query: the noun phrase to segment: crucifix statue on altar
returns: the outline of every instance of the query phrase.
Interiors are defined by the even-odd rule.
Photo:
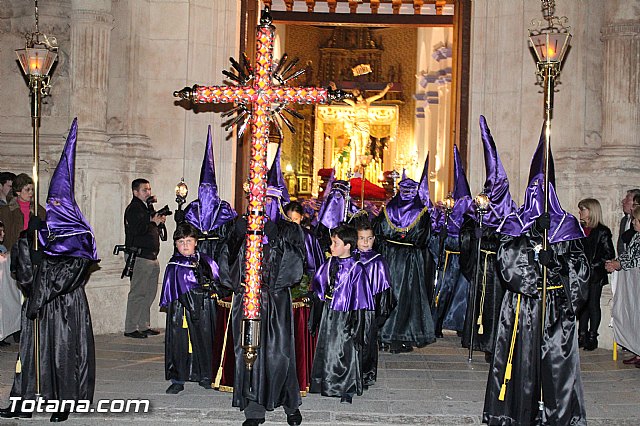
[[[234,108],[223,115],[228,116],[238,114],[227,122],[227,129],[239,125],[238,132],[241,136],[249,125],[251,136],[251,156],[249,166],[249,211],[247,222],[245,269],[245,292],[243,298],[242,342],[245,364],[250,370],[255,360],[260,342],[260,304],[263,232],[265,219],[264,210],[266,191],[268,135],[271,122],[282,132],[281,120],[293,133],[294,127],[283,112],[300,119],[304,117],[286,106],[290,103],[317,104],[343,99],[347,95],[340,90],[320,87],[294,87],[286,84],[304,73],[304,69],[294,71],[297,59],[287,63],[287,53],[276,63],[273,58],[273,48],[275,32],[268,6],[264,8],[257,28],[255,63],[253,67],[246,55],[242,55],[241,63],[230,58],[233,70],[222,72],[229,80],[230,85],[210,86],[196,85],[174,92],[174,96],[196,103],[234,103]]]

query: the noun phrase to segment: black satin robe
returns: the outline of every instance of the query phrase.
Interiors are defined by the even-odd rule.
[[[403,342],[412,345],[425,345],[435,341],[434,327],[430,307],[429,294],[433,285],[435,267],[433,259],[428,249],[431,226],[430,214],[423,214],[417,221],[414,226],[407,230],[401,230],[392,226],[382,212],[372,223],[376,239],[376,249],[387,261],[394,300],[398,302],[396,308],[392,311],[380,331],[381,340],[386,343],[397,342]]]
[[[43,255],[43,260],[34,275],[29,253],[28,241],[24,238],[20,238],[13,248],[12,261],[18,282],[28,297],[22,308],[22,331],[18,358],[21,365],[21,371],[15,375],[11,396],[17,396],[31,400],[35,399],[36,387],[36,372],[34,354],[34,318],[39,318],[40,368],[40,396],[47,400],[93,400],[95,384],[95,349],[90,312],[84,288],[87,281],[89,269],[95,261],[77,257]]]
[[[544,331],[541,325],[541,268],[534,255],[534,246],[541,243],[541,237],[535,230],[519,237],[503,237],[497,256],[498,267],[507,290],[502,304],[493,360],[488,377],[483,416],[483,422],[493,425],[520,425],[543,424],[562,426],[567,425],[586,425],[586,421],[577,337],[576,313],[588,296],[589,265],[580,240],[561,242],[550,245],[554,255],[548,270],[548,288],[561,286],[547,291]],[[511,379],[506,381],[503,401],[499,398],[504,382],[510,349],[513,343],[513,354]],[[544,419],[540,418],[538,403],[542,386],[544,401]],[[512,335],[517,311],[519,312],[515,342],[512,343]]]
[[[467,220],[463,225],[460,236],[460,269],[470,283],[471,294],[475,295],[475,312],[473,312],[473,303],[471,297],[467,306],[462,339],[462,347],[469,348],[472,328],[474,333],[473,344],[473,349],[489,353],[493,352],[501,305],[505,290],[498,273],[497,254],[499,243],[499,237],[494,228],[483,227],[479,268],[479,276],[475,276],[478,256],[478,240],[475,234],[478,224],[472,220]]]
[[[201,382],[213,383],[213,365],[212,361],[216,320],[216,299],[211,298],[212,292],[219,293],[219,283],[217,275],[212,282],[212,290],[205,290],[198,286],[180,295],[177,300],[172,300],[167,307],[165,343],[165,376],[166,380]],[[188,266],[175,266],[177,278],[184,273],[191,279],[194,275],[179,270],[183,268],[189,270]],[[207,262],[202,261],[202,267],[210,270],[204,272],[210,279],[213,275]]]
[[[280,406],[294,409],[301,405],[300,389],[296,372],[296,364],[293,315],[290,288],[299,282],[303,274],[304,256],[304,237],[302,229],[299,225],[286,221],[280,221],[276,224],[267,220],[265,231],[268,242],[263,245],[260,339],[257,358],[250,372],[245,366],[241,341],[243,308],[242,304],[244,272],[244,238],[246,231],[246,218],[240,218],[236,223],[236,228],[227,250],[221,256],[220,266],[222,271],[224,264],[231,265],[230,280],[222,285],[230,285],[234,293],[232,308],[232,325],[235,359],[235,365],[232,406],[245,410],[251,400],[271,411]]]

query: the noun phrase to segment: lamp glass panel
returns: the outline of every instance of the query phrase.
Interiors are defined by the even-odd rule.
[[[535,51],[538,62],[546,62],[550,63],[555,62],[561,62],[563,58],[571,36],[569,33],[542,33],[544,34],[532,35],[530,37],[530,41]]]
[[[28,48],[15,50],[24,73],[31,76],[46,76],[50,72],[51,68],[57,57],[57,53],[51,51],[46,48],[39,48],[35,47],[31,48],[27,47]]]

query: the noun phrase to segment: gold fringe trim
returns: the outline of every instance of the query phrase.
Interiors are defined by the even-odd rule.
[[[233,392],[233,387],[231,386],[219,386],[217,389],[222,392]]]
[[[224,308],[231,309],[232,307],[232,302],[229,302],[219,299],[216,300],[217,305]]]
[[[16,362],[15,372],[16,374],[20,374],[21,372],[21,361],[19,357],[18,358]]]
[[[547,291],[554,290],[562,289],[564,288],[563,285],[556,285],[554,286],[549,286],[545,289],[547,289]],[[541,287],[536,288],[540,291],[541,291],[544,289]]]
[[[383,209],[386,220],[390,227],[397,232],[406,233],[411,229],[416,226],[418,222],[424,214],[428,212],[428,207],[423,208],[423,209],[418,215],[414,221],[406,227],[405,228],[401,228],[394,225],[391,221],[388,215],[386,207],[386,205]]]

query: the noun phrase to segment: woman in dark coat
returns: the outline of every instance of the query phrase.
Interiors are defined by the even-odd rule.
[[[590,264],[589,294],[587,302],[579,316],[579,346],[588,351],[596,349],[598,345],[597,337],[601,316],[600,300],[603,286],[608,284],[608,275],[605,269],[605,261],[615,257],[615,253],[610,229],[601,223],[602,213],[601,206],[598,200],[591,198],[581,200],[578,204],[579,209],[580,221],[586,236],[582,243]]]

